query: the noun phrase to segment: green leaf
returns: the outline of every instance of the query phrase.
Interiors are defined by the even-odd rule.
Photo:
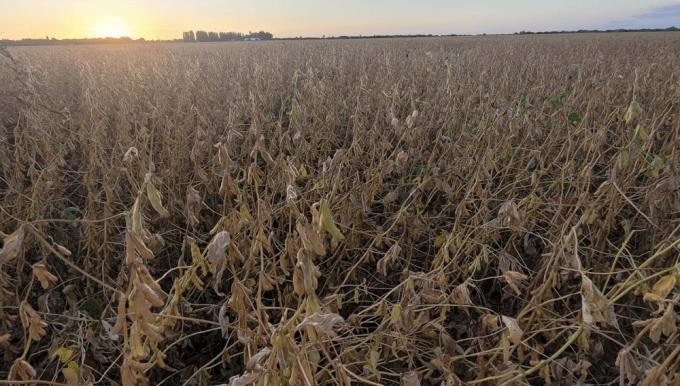
[[[534,158],[532,158],[527,165],[527,169],[529,172],[533,172],[537,170],[539,167],[539,162]]]
[[[101,315],[104,309],[104,305],[99,300],[92,298],[88,298],[81,303],[79,307],[80,310],[85,312],[93,318],[98,319]]]
[[[392,309],[391,312],[390,317],[390,321],[392,325],[398,328],[401,326],[401,318],[402,308],[400,304],[395,304]]]
[[[571,112],[568,117],[569,121],[573,126],[577,126],[582,122],[582,118],[578,112]]]
[[[527,105],[529,100],[529,97],[527,93],[521,93],[517,99],[517,102],[521,105]]]
[[[650,140],[650,136],[645,127],[643,124],[639,123],[636,128],[635,134],[634,137],[635,139],[644,142],[646,142]]]
[[[440,233],[434,240],[434,243],[435,247],[440,248],[445,244],[448,238],[448,235],[444,233]]]
[[[79,365],[75,362],[72,361],[67,364],[67,366],[61,370],[64,377],[68,385],[80,385],[79,372]]]
[[[626,123],[630,124],[638,121],[639,120],[642,113],[642,109],[639,103],[635,100],[633,100],[630,105],[626,113],[625,118]]]
[[[563,102],[561,98],[559,98],[555,97],[557,98],[552,98],[551,101],[552,106],[556,109],[561,109],[563,106]]]
[[[320,204],[320,224],[321,228],[331,235],[335,241],[340,241],[344,240],[344,236],[335,224],[331,214],[330,208],[326,201],[322,200]]]
[[[425,167],[424,163],[421,162],[417,164],[416,169],[416,176],[421,177],[424,171]]]
[[[568,91],[563,91],[558,95],[549,99],[554,108],[559,110],[560,109],[564,106],[564,102],[567,97],[568,97],[569,93]]]
[[[621,169],[625,169],[628,165],[630,160],[630,156],[628,150],[624,149],[623,149],[618,152],[617,159],[617,166]]]
[[[67,221],[72,222],[78,219],[79,218],[77,209],[72,207],[68,207],[64,209],[63,209],[61,213],[61,217],[62,219]]]
[[[667,157],[664,156],[654,155],[648,152],[647,159],[648,164],[647,169],[647,173],[646,173],[648,177],[657,178],[666,166],[667,162]]]
[[[71,348],[65,347],[58,347],[52,355],[53,358],[57,357],[62,363],[66,363],[70,361],[73,357],[74,356],[74,352]]]

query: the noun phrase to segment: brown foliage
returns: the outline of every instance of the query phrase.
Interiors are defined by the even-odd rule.
[[[213,44],[12,48],[12,60],[0,56],[0,338],[0,378],[18,381],[44,380],[107,384],[349,385],[578,384],[661,384],[679,381],[677,311],[680,298],[680,45],[674,33],[498,37]],[[48,355],[69,352],[68,359]]]

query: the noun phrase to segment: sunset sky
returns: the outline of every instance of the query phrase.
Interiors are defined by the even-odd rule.
[[[0,38],[49,37],[60,38],[122,36],[168,39],[181,37],[182,31],[193,29],[242,32],[264,30],[272,32],[276,37],[430,33],[436,34],[463,33],[505,33],[523,30],[553,30],[591,28],[636,28],[680,26],[680,0],[453,0],[345,0],[341,1],[321,0],[201,0],[128,0],[106,1],[84,0],[0,0]]]

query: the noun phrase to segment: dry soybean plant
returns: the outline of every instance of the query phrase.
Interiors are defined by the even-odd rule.
[[[671,385],[680,383],[680,337],[677,329],[680,294],[680,36],[676,33],[627,34],[202,44],[163,44],[10,48],[0,50],[0,370],[1,384],[96,385],[416,385],[617,384]]]

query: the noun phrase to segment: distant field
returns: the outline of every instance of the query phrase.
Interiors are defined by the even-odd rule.
[[[680,32],[528,36],[38,47],[0,49],[0,268],[0,378],[15,381],[38,379],[73,385],[394,385],[637,384],[680,384],[680,336],[677,330],[680,287]]]

